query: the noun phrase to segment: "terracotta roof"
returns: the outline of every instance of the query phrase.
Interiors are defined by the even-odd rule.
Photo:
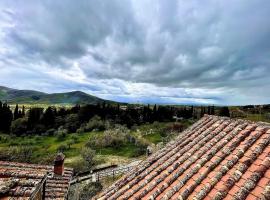
[[[109,188],[99,195],[99,199],[192,199],[196,200],[203,199],[235,199],[239,200],[244,199],[270,199],[270,128],[269,124],[252,122],[243,120],[230,119],[225,117],[221,117],[205,115],[202,119],[197,122],[181,134],[175,141],[171,142],[164,148],[151,156],[138,167],[126,175]]]
[[[28,199],[30,197],[41,182],[44,176],[48,175],[48,178],[46,182],[45,197],[46,200],[53,199],[64,199],[68,191],[69,186],[69,182],[72,178],[73,170],[70,168],[65,168],[63,176],[55,175],[53,173],[53,166],[41,165],[29,164],[10,162],[0,161],[0,199],[4,198],[7,199]]]

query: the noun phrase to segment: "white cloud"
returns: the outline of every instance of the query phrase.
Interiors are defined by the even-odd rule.
[[[131,101],[187,103],[243,104],[254,103],[269,103],[269,95],[263,91],[269,90],[270,80],[268,76],[270,72],[270,45],[269,38],[270,34],[269,17],[270,4],[267,0],[253,1],[244,1],[206,0],[203,4],[198,0],[174,0],[170,1],[156,0],[129,0],[93,1],[76,1],[68,0],[64,3],[59,1],[31,1],[27,5],[22,1],[16,2],[5,0],[0,2],[0,84],[20,88],[36,89],[46,91],[56,91],[83,90],[102,97]]]

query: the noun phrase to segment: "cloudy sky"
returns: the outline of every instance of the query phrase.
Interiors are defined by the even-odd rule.
[[[79,90],[107,99],[129,102],[187,104],[185,103],[204,104],[253,104],[270,103],[270,0],[203,0],[166,0],[65,0],[61,1],[49,0],[0,0],[0,85],[21,89],[32,89],[52,93]]]

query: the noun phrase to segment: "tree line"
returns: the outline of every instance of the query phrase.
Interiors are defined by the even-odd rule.
[[[20,109],[17,104],[13,112],[8,104],[0,102],[0,131],[5,132],[9,132],[16,135],[29,134],[41,134],[45,132],[49,134],[60,128],[64,128],[68,132],[75,132],[83,125],[95,116],[99,116],[100,119],[104,121],[108,121],[114,124],[120,124],[125,125],[129,128],[135,125],[138,125],[146,123],[153,123],[154,121],[165,122],[174,121],[176,116],[184,119],[197,118],[201,117],[205,114],[210,114],[214,115],[216,110],[214,106],[203,107],[185,106],[178,107],[176,106],[166,106],[156,105],[152,106],[148,105],[132,105],[108,104],[106,103],[94,105],[83,105],[85,106],[76,105],[70,108],[61,107],[61,108],[50,106],[46,109],[38,107],[33,107],[26,111],[23,105]],[[227,108],[222,115],[229,116],[229,109]]]

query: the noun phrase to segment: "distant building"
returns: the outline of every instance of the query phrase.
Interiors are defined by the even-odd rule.
[[[12,162],[0,161],[0,199],[3,200],[16,199],[21,200],[25,200],[29,199],[34,200],[52,200],[50,199],[59,200],[63,200],[67,198],[69,187],[69,183],[72,177],[73,171],[71,168],[64,168],[64,154],[57,154],[55,161],[54,166],[40,165],[21,163]]]
[[[181,121],[184,119],[183,117],[173,116],[173,120],[174,118],[176,122]]]
[[[122,110],[126,111],[127,110],[127,106],[126,105],[122,105],[118,108],[120,108],[120,110]]]

